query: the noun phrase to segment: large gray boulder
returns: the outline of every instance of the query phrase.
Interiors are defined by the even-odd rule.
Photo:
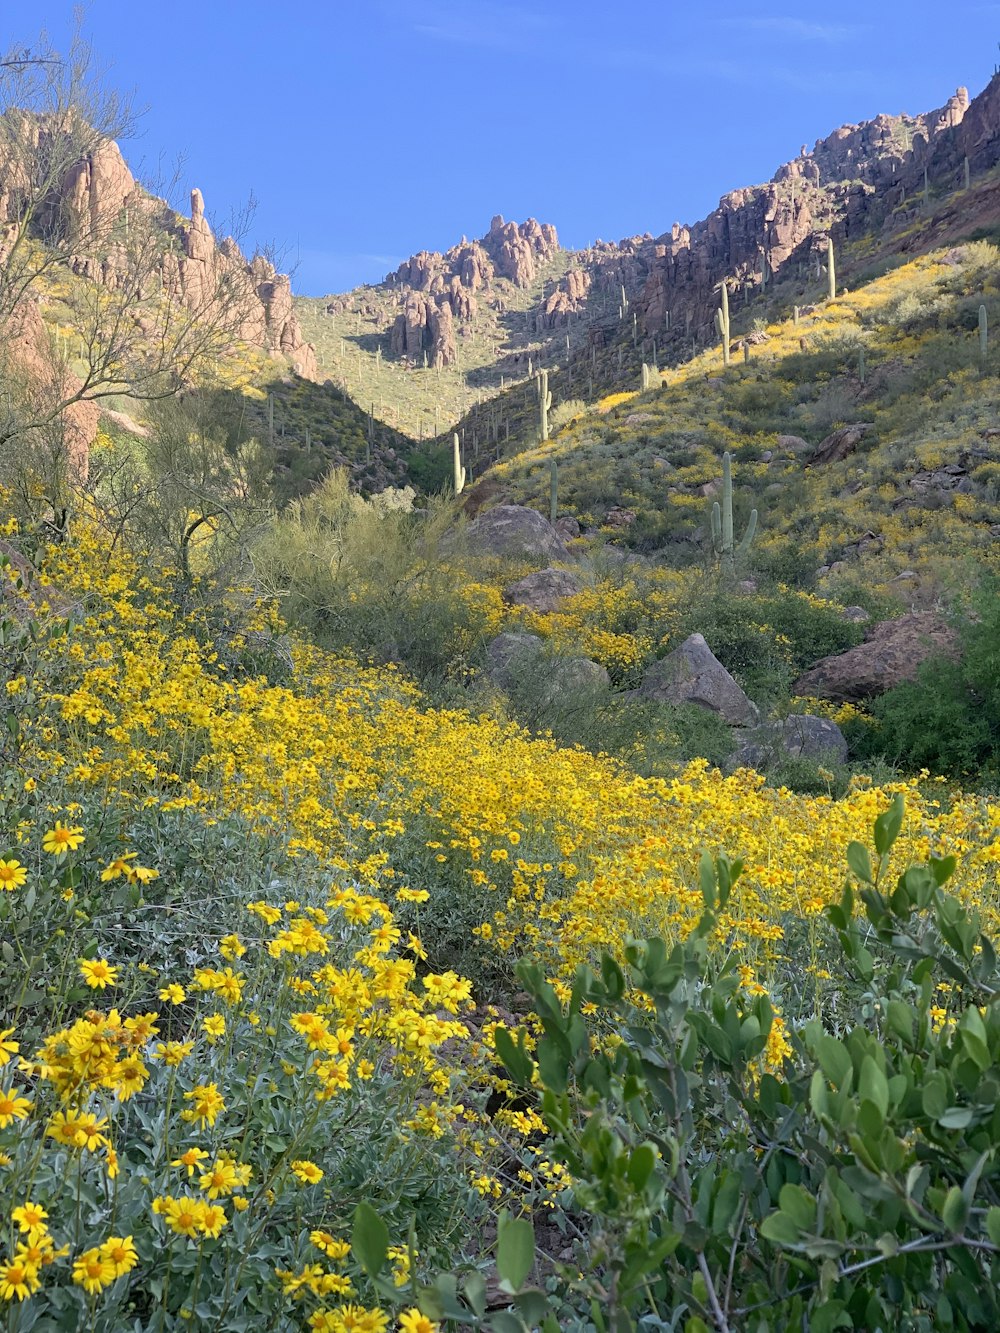
[[[527,691],[538,705],[546,708],[554,705],[570,708],[585,705],[610,689],[610,678],[606,668],[590,659],[580,656],[560,656],[546,654],[544,641],[538,636],[526,633],[504,632],[492,640],[486,650],[486,674],[497,684],[510,692]]]
[[[745,733],[739,747],[729,759],[728,765],[731,769],[741,767],[763,770],[782,757],[803,758],[821,762],[839,764],[846,761],[848,750],[847,742],[839,727],[831,720],[809,714],[789,716],[778,722],[768,723]]]
[[[505,602],[545,614],[557,611],[565,599],[580,591],[582,584],[580,579],[569,571],[553,568],[548,568],[528,575],[505,588],[502,595]]]
[[[486,673],[490,679],[504,688],[511,688],[522,674],[543,651],[543,641],[540,636],[522,632],[504,632],[495,637],[486,647]]]
[[[920,665],[931,656],[942,654],[954,657],[957,652],[957,636],[946,620],[935,612],[911,614],[878,624],[864,642],[842,653],[823,658],[794,682],[793,691],[800,696],[855,702],[876,696],[903,682],[915,679]]]
[[[465,535],[470,548],[483,554],[499,556],[537,559],[546,564],[569,558],[567,550],[553,526],[535,509],[514,505],[501,505],[482,513],[468,525]]]
[[[757,709],[731,675],[714,655],[702,635],[695,632],[675,650],[646,669],[637,694],[673,705],[688,703],[697,704],[717,713],[729,724],[735,726],[751,726],[759,719]]]

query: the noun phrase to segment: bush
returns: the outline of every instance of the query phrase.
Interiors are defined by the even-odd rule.
[[[871,703],[870,711],[877,724],[863,740],[862,755],[881,756],[910,770],[926,769],[935,774],[971,778],[975,783],[996,782],[1000,773],[1000,581],[992,577],[983,581],[971,597],[966,616],[959,623],[959,663],[939,656],[922,664],[915,680],[898,685]]]

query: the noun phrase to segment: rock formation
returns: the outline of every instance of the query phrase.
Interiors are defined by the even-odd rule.
[[[105,140],[69,168],[52,197],[43,201],[40,216],[44,233],[58,231],[70,249],[78,238],[81,252],[70,258],[70,267],[79,275],[114,288],[120,282],[128,261],[121,244],[115,242],[110,230],[121,220],[126,228],[130,211],[152,219],[164,238],[158,274],[151,274],[155,286],[209,321],[220,312],[212,307],[220,290],[239,313],[237,334],[275,355],[285,356],[300,375],[315,379],[319,376],[314,350],[303,338],[292,304],[289,280],[261,258],[249,263],[231,237],[217,244],[206,217],[200,189],[191,190],[191,220],[179,217],[165,202],[146,193],[135,181],[116,143]],[[20,163],[16,157],[0,163],[0,229],[17,216]],[[29,150],[45,153],[49,138],[58,133],[41,117],[24,117],[23,133]]]
[[[937,613],[915,613],[878,624],[866,641],[842,653],[822,659],[794,682],[793,691],[800,696],[855,702],[876,696],[901,683],[915,679],[920,665],[933,655],[953,656],[957,650],[957,636],[951,626]]]

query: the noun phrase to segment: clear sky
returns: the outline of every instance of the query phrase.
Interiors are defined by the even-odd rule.
[[[696,221],[729,189],[769,179],[776,166],[840,125],[886,111],[915,113],[941,105],[960,83],[978,93],[1000,59],[1000,3],[928,0],[838,0],[834,5],[785,0],[514,0],[162,0],[89,0],[84,26],[112,79],[146,107],[137,139],[123,146],[132,167],[156,176],[181,157],[180,182],[202,188],[210,216],[223,220],[252,194],[257,200],[253,237],[276,247],[300,292],[319,295],[379,280],[409,254],[484,234],[494,213],[556,223],[563,244],[577,246]],[[27,43],[43,23],[57,42],[67,33],[75,5],[69,0],[0,0],[2,44]]]

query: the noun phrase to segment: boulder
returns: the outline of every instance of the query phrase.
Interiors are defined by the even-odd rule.
[[[577,576],[568,571],[552,567],[530,574],[505,588],[502,595],[505,602],[545,614],[557,611],[564,600],[580,591],[582,584]]]
[[[538,559],[548,562],[568,559],[568,553],[553,526],[537,510],[515,505],[501,505],[482,513],[467,526],[466,538],[471,548],[483,554]]]
[[[835,430],[821,442],[809,460],[811,466],[831,464],[845,458],[855,450],[867,432],[873,428],[873,423],[858,423]]]
[[[740,746],[728,760],[728,767],[732,769],[741,767],[762,770],[784,757],[812,759],[816,761],[840,764],[847,760],[848,745],[839,727],[831,720],[809,714],[789,715],[780,722],[769,723],[744,733]]]
[[[798,455],[809,451],[811,447],[807,441],[801,437],[794,435],[783,434],[776,437],[776,453],[792,453]]]
[[[841,614],[841,618],[846,621],[852,623],[866,623],[870,621],[871,617],[868,611],[861,606],[854,605],[843,608]]]
[[[505,688],[510,688],[516,681],[521,670],[541,654],[543,647],[543,641],[540,636],[517,632],[504,632],[497,636],[486,646],[486,673],[491,680]]]
[[[539,636],[525,633],[504,632],[491,641],[487,648],[487,676],[504,689],[516,691],[520,685],[530,682],[538,688],[537,702],[543,707],[580,705],[610,689],[610,678],[606,668],[585,657],[546,656],[543,668],[544,642]]]
[[[863,643],[842,653],[822,659],[796,680],[793,687],[795,694],[834,700],[857,702],[883,693],[894,686],[914,679],[921,664],[930,657],[941,653],[954,657],[957,649],[957,636],[949,624],[936,612],[911,614],[878,624]]]
[[[675,650],[646,669],[637,694],[659,701],[676,705],[686,703],[697,704],[717,713],[730,725],[747,726],[756,723],[758,715],[755,706],[730,674],[714,655],[702,635],[696,633],[691,635]]]

